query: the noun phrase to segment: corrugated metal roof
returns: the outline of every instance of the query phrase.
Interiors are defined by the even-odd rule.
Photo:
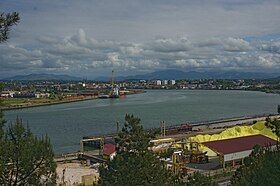
[[[116,151],[116,145],[112,144],[106,144],[105,143],[104,148],[102,152],[103,154],[110,155]]]
[[[254,146],[258,144],[259,145],[263,147],[268,146],[276,145],[277,143],[277,141],[262,135],[254,135],[252,136],[248,136],[236,138],[221,140],[207,142],[201,143],[209,148],[223,154],[228,154],[245,151],[248,150],[252,150]]]

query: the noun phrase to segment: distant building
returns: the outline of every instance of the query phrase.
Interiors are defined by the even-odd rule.
[[[162,84],[161,80],[156,80],[156,85],[161,86],[159,85],[163,85]]]
[[[1,93],[1,97],[11,97],[12,98],[15,93],[14,91],[2,91]]]
[[[260,83],[254,86],[257,88],[261,88],[265,87],[265,84]]]
[[[168,84],[168,80],[163,80],[162,83],[162,85],[167,85]]]
[[[188,89],[196,89],[198,85],[196,84],[189,84],[187,85]]]
[[[14,93],[13,98],[35,98],[35,94],[33,93],[26,93],[24,94],[15,94]]]
[[[170,84],[173,85],[177,84],[176,83],[176,81],[174,80],[170,80]]]
[[[38,98],[49,98],[50,97],[50,93],[35,93],[35,97]]]

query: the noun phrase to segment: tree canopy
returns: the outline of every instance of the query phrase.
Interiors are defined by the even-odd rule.
[[[204,175],[199,172],[194,172],[194,174],[188,177],[188,181],[187,185],[190,186],[214,186],[216,185],[210,177]]]
[[[237,169],[234,176],[232,180],[233,185],[241,186],[242,185],[246,185],[250,186],[261,185],[265,186],[267,185],[274,186],[279,185],[280,181],[280,168],[279,170],[280,164],[280,153],[279,149],[274,149],[274,150],[266,148],[263,148],[259,146],[255,146],[253,151],[252,152],[249,157],[245,158],[243,166]]]
[[[18,13],[14,12],[10,13],[1,13],[0,16],[0,43],[5,41],[9,38],[9,34],[11,27],[11,26],[15,25],[19,22],[20,18]]]
[[[270,128],[272,131],[272,132],[276,134],[279,141],[280,135],[280,120],[276,119],[272,120],[268,117],[267,119],[266,117],[266,124],[265,122],[266,127]]]
[[[56,164],[53,159],[54,155],[48,136],[39,138],[33,135],[28,127],[24,127],[21,119],[17,118],[14,124],[7,127],[5,132],[4,130],[4,126],[6,122],[4,118],[4,114],[2,111],[2,101],[0,98],[0,169],[0,185],[55,185],[56,181]],[[0,44],[9,38],[9,33],[12,26],[18,23],[20,19],[18,13],[15,12],[11,13],[0,13]]]
[[[1,185],[54,185],[56,181],[56,165],[53,159],[54,155],[49,139],[47,136],[43,138],[38,138],[32,134],[29,128],[25,128],[22,123],[21,119],[17,118],[14,124],[9,125],[4,135],[0,141],[0,181]]]
[[[2,139],[4,132],[4,126],[6,122],[4,118],[4,114],[2,110],[3,101],[0,97],[0,141]]]
[[[116,141],[118,144],[118,151],[116,156],[113,160],[108,162],[107,164],[100,167],[100,185],[119,185],[123,186],[128,185],[178,185],[183,184],[172,173],[165,169],[159,159],[154,156],[152,152],[148,150],[149,142],[149,138],[150,134],[144,131],[143,127],[140,124],[140,119],[131,115],[126,115],[125,120],[124,126],[122,130],[118,135]]]

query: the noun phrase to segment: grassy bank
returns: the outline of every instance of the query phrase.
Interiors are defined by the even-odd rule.
[[[83,101],[87,100],[96,99],[96,97],[80,97],[78,98],[77,98],[69,100],[63,100],[65,99],[60,100],[56,99],[40,98],[33,98],[29,99],[25,98],[2,98],[3,104],[4,105],[0,108],[3,110],[9,110],[26,108],[42,106],[47,106],[57,104],[71,103],[72,102]]]
[[[97,98],[96,96],[76,96],[74,97],[56,98],[0,98],[2,102],[1,109],[2,110],[7,110],[20,109],[34,107],[43,106],[47,106],[57,104],[61,104],[74,102],[90,100],[94,99],[98,99]],[[127,95],[143,93],[146,91],[138,91],[132,90],[134,91],[130,91]]]

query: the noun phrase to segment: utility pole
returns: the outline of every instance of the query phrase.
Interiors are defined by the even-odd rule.
[[[166,134],[166,130],[165,121],[163,121],[163,128],[164,132],[163,130],[164,138]]]
[[[163,124],[161,120],[160,125],[160,133],[162,137],[163,135],[164,132],[163,131]]]
[[[114,67],[112,70],[112,74],[111,83],[113,89],[114,87]]]

